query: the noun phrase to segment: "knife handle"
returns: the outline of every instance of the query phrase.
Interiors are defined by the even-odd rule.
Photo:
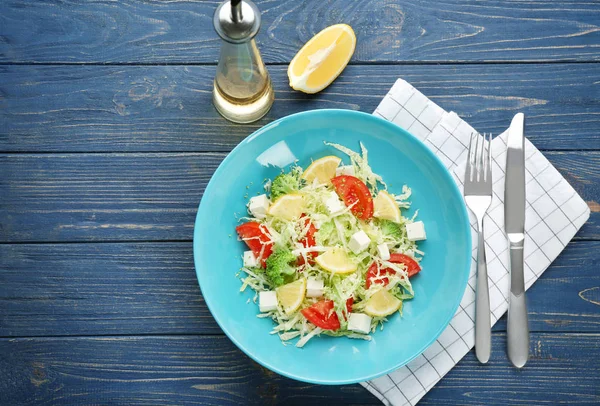
[[[485,251],[485,247],[483,227],[483,221],[480,220],[477,253],[476,295],[475,318],[475,350],[477,358],[483,364],[487,363],[490,357],[491,347],[491,331],[490,310],[487,267]]]
[[[509,303],[507,326],[507,350],[509,359],[515,367],[520,368],[524,366],[528,360],[529,350],[529,336],[528,319],[524,285],[523,238],[512,238],[509,234],[510,254],[510,265],[511,285]]]

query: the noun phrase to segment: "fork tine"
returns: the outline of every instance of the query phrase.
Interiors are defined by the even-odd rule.
[[[472,148],[474,140],[476,136],[475,133],[472,133],[470,139],[468,151],[467,162],[465,173],[465,179],[467,179],[470,181],[474,180],[473,179],[473,159]]]
[[[477,133],[477,139],[475,155],[475,162],[476,160],[475,167],[477,176],[476,181],[479,182],[481,178],[481,174],[483,165],[483,159],[484,141],[481,136]],[[481,143],[480,141],[481,138]]]
[[[488,166],[487,155],[487,133],[484,133],[482,137],[483,147],[481,152],[482,166],[482,181],[486,182],[485,181],[487,178],[487,170]]]
[[[487,140],[487,155],[485,161],[484,181],[485,180],[486,182],[488,178],[491,178],[491,145],[492,135],[493,134],[489,133],[488,134],[484,134],[484,138],[485,136]]]

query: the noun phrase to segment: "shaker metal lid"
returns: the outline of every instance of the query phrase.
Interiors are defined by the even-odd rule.
[[[260,28],[261,20],[260,12],[255,4],[249,0],[226,0],[218,6],[215,12],[213,20],[215,30],[222,39],[228,42],[235,43],[241,43],[249,41],[257,34]]]

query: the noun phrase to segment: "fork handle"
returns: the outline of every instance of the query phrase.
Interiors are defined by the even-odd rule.
[[[475,331],[475,350],[478,360],[482,363],[487,363],[490,357],[491,347],[491,333],[490,310],[488,282],[487,266],[486,261],[484,236],[483,227],[483,219],[478,221],[479,225],[477,256],[476,293]]]

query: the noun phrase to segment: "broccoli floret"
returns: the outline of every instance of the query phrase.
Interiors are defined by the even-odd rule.
[[[402,239],[403,235],[403,231],[401,225],[392,221],[388,220],[379,220],[378,223],[382,233],[386,237],[393,238],[394,240],[398,240]]]
[[[283,195],[296,192],[300,190],[303,185],[303,181],[301,177],[302,171],[300,167],[295,167],[288,173],[283,173],[275,177],[272,182],[270,188],[271,195],[271,199],[274,200]]]
[[[266,259],[266,274],[274,288],[284,284],[284,275],[291,275],[296,271],[295,264],[297,260],[296,256],[287,248],[277,247],[273,253]]]

